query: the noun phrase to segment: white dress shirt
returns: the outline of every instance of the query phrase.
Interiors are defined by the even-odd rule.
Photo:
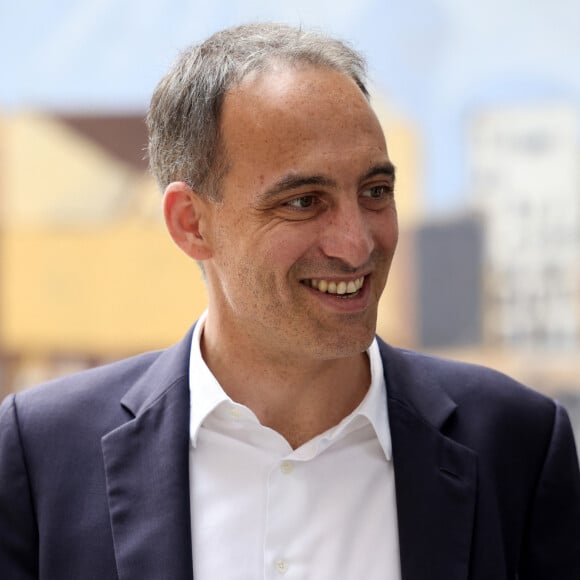
[[[386,390],[378,346],[375,340],[368,350],[371,368],[371,387],[361,404],[337,425],[294,450],[280,434],[262,425],[250,409],[230,400],[202,359],[200,341],[205,314],[196,325],[192,343],[190,365],[191,411],[190,422],[190,486],[194,579],[199,580],[362,580],[401,580],[394,476],[386,401]]]

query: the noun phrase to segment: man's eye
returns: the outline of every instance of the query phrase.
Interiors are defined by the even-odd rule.
[[[388,186],[384,185],[377,185],[379,186],[374,186],[367,189],[363,191],[362,195],[365,197],[378,200],[386,198],[392,195],[392,188]]]
[[[316,197],[311,195],[307,195],[299,197],[287,201],[284,205],[296,209],[309,209],[313,207],[316,203]]]

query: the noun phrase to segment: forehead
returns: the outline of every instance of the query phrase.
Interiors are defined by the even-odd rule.
[[[324,93],[331,99],[335,99],[340,96],[344,98],[348,96],[357,100],[361,99],[368,103],[361,89],[352,78],[345,73],[329,67],[301,62],[293,63],[273,60],[266,63],[262,69],[252,71],[228,91],[227,97],[236,98],[246,95],[258,98],[257,103],[261,102],[261,97],[273,104],[278,100],[285,102],[289,100],[303,101],[306,105],[310,100],[303,98],[307,95],[311,97],[317,92],[317,88],[323,88],[316,97],[323,100]]]
[[[337,71],[306,66],[295,67],[274,64],[267,71],[247,77],[227,94],[223,104],[221,124],[221,138],[228,166],[237,166],[241,164],[282,165],[304,163],[306,158],[319,159],[324,155],[348,157],[354,153],[386,156],[386,145],[381,127],[364,94],[352,79]]]

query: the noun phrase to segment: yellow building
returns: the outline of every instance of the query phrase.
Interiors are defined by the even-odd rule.
[[[205,289],[197,267],[174,247],[160,219],[160,196],[143,160],[146,137],[143,119],[139,117],[87,118],[59,118],[37,113],[22,113],[2,120],[0,127],[0,197],[1,203],[0,258],[0,347],[3,354],[5,382],[17,388],[65,371],[167,345],[179,339],[205,306]]]

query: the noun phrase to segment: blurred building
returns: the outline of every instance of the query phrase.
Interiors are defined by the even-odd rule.
[[[471,185],[475,200],[486,221],[485,248],[485,268],[486,333],[488,342],[499,345],[557,352],[577,350],[580,346],[580,119],[577,109],[564,105],[508,107],[481,112],[472,124],[469,137]]]
[[[196,266],[175,248],[161,222],[160,195],[146,169],[145,155],[146,133],[142,116],[85,117],[57,116],[38,113],[21,113],[0,119],[0,365],[5,391],[28,385],[50,377],[142,351],[163,347],[179,339],[205,306],[205,290]]]
[[[417,226],[415,234],[417,285],[417,304],[418,344],[423,348],[457,347],[462,348],[480,346],[483,338],[482,269],[483,229],[481,219],[474,215],[462,215],[451,218],[426,222]]]

